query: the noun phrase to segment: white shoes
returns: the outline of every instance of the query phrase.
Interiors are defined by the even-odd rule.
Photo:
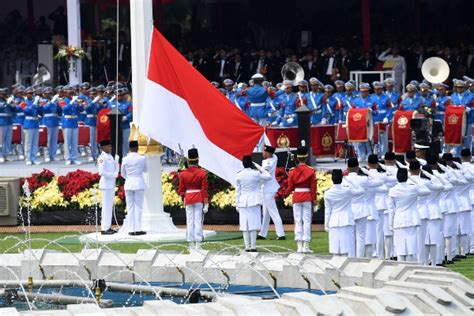
[[[27,162],[26,160],[26,165],[32,165],[32,162],[28,160]]]
[[[302,253],[303,251],[303,242],[301,241],[297,241],[297,253]]]
[[[19,155],[18,159],[22,161],[26,158],[25,157],[24,155]]]
[[[34,161],[33,164],[35,165],[39,165],[42,163],[38,161]]]
[[[0,157],[0,163],[4,163],[5,162],[5,158],[4,157]]]
[[[45,158],[45,163],[48,163],[52,160],[50,158]]]
[[[87,160],[87,162],[93,162],[94,160],[94,158],[92,157],[88,157]]]
[[[66,161],[65,165],[71,165],[72,163],[72,162],[68,160],[69,161]]]
[[[303,242],[303,251],[301,252],[306,253],[313,253],[313,252],[309,247],[309,242]]]
[[[81,165],[81,162],[79,161],[73,161],[73,164],[76,165]]]

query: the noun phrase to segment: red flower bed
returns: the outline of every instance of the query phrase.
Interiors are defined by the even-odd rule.
[[[276,199],[280,198],[282,199],[286,198],[287,194],[286,193],[288,185],[288,175],[284,167],[277,167],[276,170],[276,179],[280,186],[279,190],[276,194]]]
[[[91,187],[95,184],[99,182],[100,178],[99,173],[93,173],[81,170],[77,170],[67,174],[66,176],[62,176],[58,177],[58,185],[65,198],[69,199],[70,198],[83,190]]]
[[[32,193],[38,188],[47,185],[54,178],[55,174],[51,171],[47,169],[43,169],[40,173],[33,173],[30,177],[21,179],[21,186],[23,186],[25,180],[27,180],[29,185],[30,192]]]

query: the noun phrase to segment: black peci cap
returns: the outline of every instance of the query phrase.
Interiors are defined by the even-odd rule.
[[[374,154],[370,154],[372,155],[369,155],[368,159],[368,163],[371,164],[377,164],[379,162],[378,157],[378,156]]]
[[[138,142],[138,141],[133,140],[135,141],[130,141],[129,144],[129,148],[137,148],[139,147]]]
[[[275,148],[269,145],[265,145],[264,151],[268,152],[273,154],[275,152]]]
[[[395,160],[395,153],[391,152],[386,152],[384,156],[384,159],[387,160]]]
[[[106,146],[111,145],[111,141],[109,140],[103,140],[100,142],[100,146]]]
[[[406,182],[408,178],[408,170],[404,168],[399,168],[397,172],[397,180],[400,182]]]
[[[471,152],[469,148],[463,148],[461,151],[460,156],[463,157],[469,157],[471,156]]]
[[[415,161],[411,161],[409,165],[409,169],[412,170],[419,170],[421,166],[419,161],[417,160],[413,160]]]
[[[252,158],[250,155],[247,155],[243,157],[242,161],[244,168],[251,168],[253,167],[253,163]]]
[[[196,161],[199,159],[198,150],[196,148],[192,148],[188,150],[188,161]]]
[[[333,169],[332,174],[332,180],[334,184],[339,184],[341,183],[343,178],[343,174],[341,169]]]
[[[454,160],[453,159],[453,155],[450,153],[444,153],[442,157],[446,162]]]
[[[405,155],[406,159],[414,159],[416,158],[416,154],[415,151],[410,151],[412,150],[408,151],[407,151]]]
[[[353,157],[351,159],[350,157],[347,164],[349,168],[351,168],[358,167],[359,165],[358,159]]]

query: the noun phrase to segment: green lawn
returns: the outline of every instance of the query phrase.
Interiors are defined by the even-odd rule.
[[[44,248],[63,251],[79,252],[84,246],[75,242],[71,242],[72,236],[77,236],[77,233],[33,233],[31,244],[32,248]],[[274,233],[270,233],[267,240],[257,240],[257,248],[259,251],[272,252],[287,252],[296,250],[296,244],[294,240],[294,234],[291,232],[286,232],[287,240],[281,241],[275,240],[276,236]],[[174,243],[170,244],[162,243],[149,244],[129,243],[124,243],[120,244],[113,244],[106,246],[111,249],[129,253],[133,253],[140,249],[153,249],[186,251],[187,247],[187,243]],[[29,243],[24,243],[25,238],[25,234],[0,234],[0,253],[9,252],[18,252],[27,248]],[[240,238],[204,243],[203,248],[207,250],[218,251],[224,250],[231,252],[236,252],[239,250],[235,247],[243,248],[243,240]],[[317,254],[328,255],[328,237],[326,232],[314,232],[312,236],[311,249]],[[474,256],[467,257],[469,258],[448,266],[452,270],[463,274],[474,281]]]

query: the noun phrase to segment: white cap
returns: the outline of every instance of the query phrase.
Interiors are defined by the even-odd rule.
[[[264,79],[264,76],[262,74],[258,73],[254,74],[251,78],[252,79]]]

